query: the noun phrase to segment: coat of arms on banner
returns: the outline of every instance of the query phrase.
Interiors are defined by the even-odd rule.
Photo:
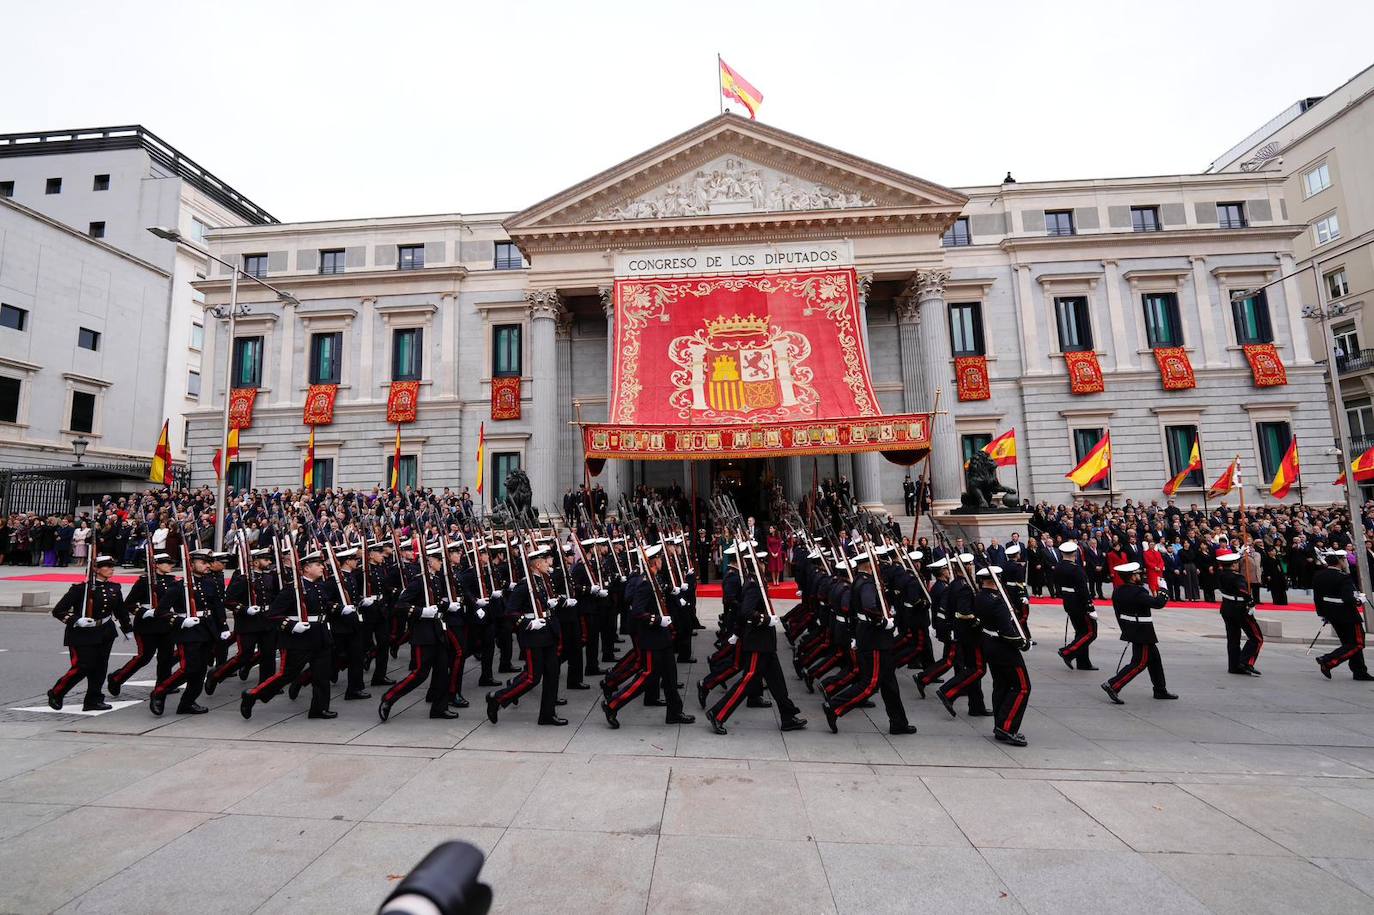
[[[676,389],[668,400],[682,418],[695,417],[708,420],[728,416],[768,422],[788,417],[813,415],[820,396],[811,384],[814,372],[804,364],[811,353],[811,344],[804,335],[794,331],[784,331],[770,323],[767,317],[735,315],[706,318],[704,327],[693,334],[676,337],[669,343],[668,356],[679,368],[671,373]]]

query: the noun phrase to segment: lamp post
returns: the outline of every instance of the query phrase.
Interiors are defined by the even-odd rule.
[[[72,447],[76,458],[74,467],[83,467],[82,460],[89,445],[89,441],[79,436],[71,442]]]
[[[240,276],[253,281],[272,292],[282,304],[300,305],[298,298],[242,270],[239,266],[217,257],[204,248],[191,242],[173,228],[156,226],[147,228],[149,232],[162,239],[185,245],[206,258],[229,268],[231,275],[229,305],[208,309],[216,319],[228,321],[228,348],[226,352],[226,388],[222,414],[220,445],[221,466],[216,489],[214,547],[218,552],[223,546],[227,480],[229,470],[228,451],[231,394],[233,389],[234,373],[233,350],[237,317],[249,314],[252,308],[246,303],[241,305],[237,299]]]

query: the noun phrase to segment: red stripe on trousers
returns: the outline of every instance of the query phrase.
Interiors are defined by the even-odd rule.
[[[284,678],[287,667],[288,653],[287,649],[281,649],[280,665],[272,675],[256,687],[249,690],[248,694],[255,699],[264,691],[271,688],[275,688],[275,684]]]
[[[153,691],[154,695],[164,696],[183,681],[187,672],[187,664],[184,644],[177,644],[176,649],[178,666],[163,683],[157,684]]]
[[[451,667],[449,686],[449,693],[456,696],[460,691],[461,671],[464,658],[464,653],[456,632],[450,629],[447,633],[449,643],[455,654]]]
[[[836,717],[841,716],[873,694],[876,690],[880,676],[880,659],[879,652],[875,650],[873,654],[872,674],[869,683],[853,698],[834,710]]]
[[[234,658],[228,660],[218,668],[214,669],[211,674],[212,679],[217,683],[222,681],[228,677],[239,665],[243,655],[243,644],[241,635],[235,634],[236,653]]]
[[[1333,669],[1365,649],[1365,633],[1363,628],[1357,621],[1355,629],[1355,642],[1353,647],[1339,654],[1334,654],[1330,656],[1326,665],[1327,669]]]
[[[1150,645],[1141,645],[1141,657],[1139,663],[1134,667],[1127,670],[1116,678],[1118,682],[1113,682],[1113,689],[1119,691],[1122,689],[1137,676],[1148,666]]]
[[[921,682],[928,687],[938,678],[949,672],[954,666],[954,662],[957,655],[957,643],[949,642],[941,659],[921,675]]]
[[[751,651],[748,668],[728,696],[718,720],[722,721],[727,720],[744,696],[747,688],[757,672],[758,654]]]
[[[525,664],[524,668],[506,689],[501,691],[500,703],[503,707],[509,702],[518,698],[531,689],[535,683],[534,666],[534,661],[532,649],[526,648],[522,652]]]
[[[54,686],[52,691],[63,697],[71,687],[80,671],[76,649],[69,646],[69,660],[70,666],[68,671],[62,675]]]
[[[1002,726],[1003,731],[1011,732],[1011,724],[1015,719],[1026,699],[1029,692],[1029,682],[1024,668],[1016,668],[1019,685],[1019,692]]]
[[[651,652],[644,654],[644,666],[633,680],[613,695],[607,704],[614,712],[629,701],[642,687],[652,673],[653,663],[653,657]]]
[[[1251,662],[1251,667],[1256,662],[1265,642],[1262,632],[1258,626],[1257,620],[1252,616],[1247,616],[1246,621],[1246,627],[1252,639],[1256,642],[1255,655]]]
[[[111,679],[120,686],[140,667],[147,663],[148,659],[145,655],[145,646],[143,636],[135,632],[134,636],[136,647],[135,656],[131,659],[116,672]]]
[[[413,658],[415,665],[412,669],[408,671],[407,675],[385,694],[383,701],[390,703],[395,701],[399,696],[409,689],[423,668],[422,659],[423,646],[412,646]],[[275,681],[284,672],[286,664],[286,652],[282,651],[282,669],[266,682]]]
[[[1066,656],[1071,656],[1075,654],[1096,635],[1096,627],[1090,620],[1086,631],[1080,636],[1068,645],[1061,649],[1061,653]]]
[[[986,667],[979,650],[975,648],[974,655],[974,667],[970,668],[969,674],[962,680],[957,680],[942,691],[950,700],[956,698],[986,673]]]

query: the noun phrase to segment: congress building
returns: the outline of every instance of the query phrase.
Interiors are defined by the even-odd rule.
[[[200,407],[188,415],[193,481],[211,483],[226,388],[231,387],[240,449],[228,472],[233,486],[296,487],[313,428],[316,487],[387,485],[398,440],[400,484],[458,488],[475,484],[479,431],[485,443],[485,502],[501,497],[504,475],[516,466],[529,472],[537,506],[551,506],[592,472],[612,497],[642,483],[708,495],[722,480],[779,485],[795,500],[818,478],[846,476],[862,504],[900,506],[907,468],[929,451],[936,507],[958,505],[964,459],[1001,433],[1016,429],[1018,464],[1001,470],[1001,481],[1029,498],[1066,501],[1078,491],[1064,474],[1109,431],[1115,460],[1111,476],[1086,495],[1155,499],[1199,442],[1203,464],[1177,495],[1185,508],[1238,455],[1248,501],[1261,501],[1292,438],[1300,440],[1304,500],[1334,502],[1338,469],[1322,353],[1311,348],[1294,271],[1294,239],[1306,229],[1289,221],[1280,174],[1259,171],[1022,183],[954,189],[725,113],[518,212],[436,215],[225,227],[207,234],[211,252],[293,295],[299,304],[282,304],[255,283],[240,282],[237,297],[249,306],[229,340],[227,322],[207,314]],[[231,271],[218,265],[201,284],[209,310],[229,301]]]

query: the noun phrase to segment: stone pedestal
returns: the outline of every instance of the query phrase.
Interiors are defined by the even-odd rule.
[[[1013,532],[1020,532],[1023,541],[1027,538],[1028,524],[1031,514],[1023,512],[1005,512],[982,514],[962,514],[937,512],[934,516],[937,525],[951,538],[963,536],[968,543],[980,542],[987,543],[994,537],[1004,545]],[[928,535],[931,527],[923,522],[919,535]]]

